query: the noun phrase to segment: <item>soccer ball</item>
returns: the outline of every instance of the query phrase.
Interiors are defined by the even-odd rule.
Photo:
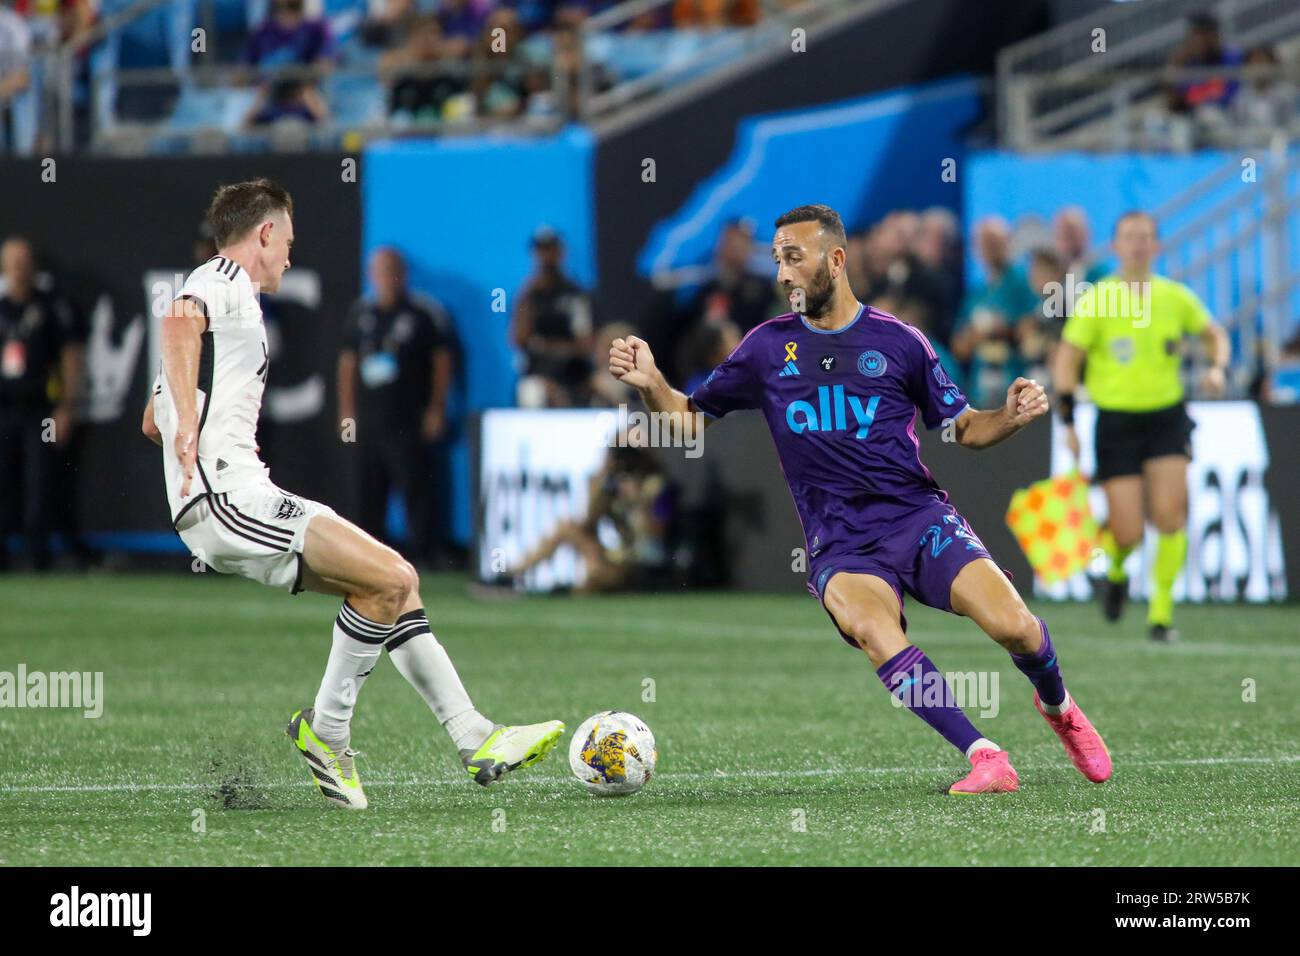
[[[572,772],[592,793],[603,796],[624,795],[636,792],[649,780],[655,768],[658,754],[653,734],[643,721],[628,712],[604,711],[585,720],[574,734],[570,744],[569,759]]]

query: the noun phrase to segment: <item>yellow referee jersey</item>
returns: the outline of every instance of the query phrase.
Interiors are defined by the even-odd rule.
[[[1100,409],[1140,413],[1168,407],[1182,401],[1184,393],[1179,373],[1181,361],[1180,341],[1187,335],[1200,335],[1212,321],[1207,309],[1191,289],[1175,281],[1154,274],[1145,282],[1131,283],[1111,274],[1078,297],[1063,329],[1062,338],[1086,353],[1085,384],[1092,400]]]

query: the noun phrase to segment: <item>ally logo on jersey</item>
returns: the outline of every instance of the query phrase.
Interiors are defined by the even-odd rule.
[[[855,431],[855,438],[861,440],[868,438],[880,400],[880,395],[862,397],[847,393],[844,384],[818,386],[815,402],[797,399],[787,405],[785,419],[788,426],[795,434],[802,434],[806,432]]]

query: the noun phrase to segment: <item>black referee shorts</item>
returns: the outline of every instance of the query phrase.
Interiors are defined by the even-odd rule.
[[[1095,431],[1096,482],[1103,482],[1112,478],[1141,474],[1143,463],[1150,459],[1171,455],[1191,456],[1191,433],[1194,425],[1182,402],[1168,408],[1147,412],[1124,412],[1099,409]]]

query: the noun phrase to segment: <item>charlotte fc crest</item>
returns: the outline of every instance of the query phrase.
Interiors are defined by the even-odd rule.
[[[887,367],[887,362],[884,356],[878,350],[867,350],[860,355],[857,363],[859,372],[868,377],[879,377],[884,373]]]

